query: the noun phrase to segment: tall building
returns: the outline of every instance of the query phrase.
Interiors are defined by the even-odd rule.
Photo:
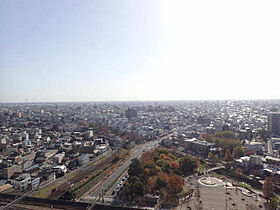
[[[270,134],[279,135],[280,135],[280,113],[270,113],[268,116],[268,131]]]
[[[137,111],[134,109],[129,108],[125,111],[125,115],[129,120],[134,117],[137,117]]]

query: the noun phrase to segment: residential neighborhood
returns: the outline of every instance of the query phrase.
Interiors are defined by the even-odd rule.
[[[50,103],[0,104],[0,125],[1,171],[0,189],[1,193],[23,194],[28,191],[44,189],[54,183],[64,183],[64,190],[59,193],[56,186],[45,196],[49,198],[60,198],[53,195],[63,197],[68,190],[70,185],[76,186],[82,178],[68,179],[79,171],[90,173],[89,165],[109,154],[113,157],[122,151],[136,152],[138,146],[157,140],[160,146],[181,154],[187,154],[211,164],[222,164],[227,168],[247,176],[258,186],[263,184],[266,177],[270,177],[273,181],[276,193],[280,193],[280,157],[279,153],[280,137],[280,120],[276,111],[280,108],[276,102],[252,101],[199,101],[195,102],[173,102],[81,103]],[[144,153],[154,149],[156,146],[140,150]],[[77,196],[71,199],[82,199],[82,193],[73,194]],[[95,185],[90,185],[89,191]],[[89,195],[85,200],[91,200]],[[116,189],[121,192],[121,187]]]

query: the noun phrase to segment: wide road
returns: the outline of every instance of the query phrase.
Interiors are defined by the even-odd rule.
[[[105,195],[105,190],[109,190],[108,187],[121,175],[122,175],[129,166],[131,163],[132,159],[136,158],[140,158],[141,154],[154,148],[155,148],[162,139],[172,135],[174,134],[172,133],[160,138],[159,138],[156,140],[148,142],[142,145],[139,145],[135,147],[135,151],[133,155],[129,158],[118,168],[101,184],[96,188],[94,192],[93,192],[88,196],[87,196],[85,200],[95,200],[96,197],[102,194],[103,191]]]

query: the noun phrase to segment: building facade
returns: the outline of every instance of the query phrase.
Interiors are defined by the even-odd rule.
[[[270,134],[275,135],[280,135],[280,113],[270,113],[268,116],[268,130]]]

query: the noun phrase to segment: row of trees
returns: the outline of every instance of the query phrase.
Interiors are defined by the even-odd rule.
[[[225,155],[225,160],[228,161],[239,157],[244,156],[244,150],[243,148],[240,140],[236,138],[236,136],[234,132],[230,131],[224,131],[222,132],[218,132],[215,134],[204,134],[200,137],[204,140],[213,143],[215,143],[215,146],[223,148],[223,151]],[[208,155],[210,158],[217,159],[218,156],[214,156],[216,155],[212,153]]]
[[[133,161],[129,168],[128,173],[130,178],[126,184],[125,182],[125,193],[127,198],[131,201],[137,202],[139,204],[144,201],[143,196],[147,193],[152,193],[150,194],[160,195],[164,203],[169,204],[172,206],[176,206],[178,201],[176,195],[182,191],[184,182],[182,177],[191,174],[198,167],[199,161],[187,155],[185,156],[180,155],[163,148],[159,148],[149,152],[144,153],[141,158],[141,160],[135,159]]]

